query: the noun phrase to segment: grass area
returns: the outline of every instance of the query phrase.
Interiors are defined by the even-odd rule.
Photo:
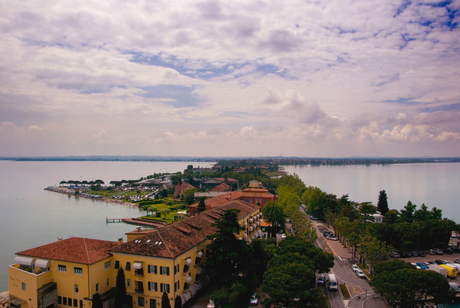
[[[174,211],[172,211],[166,215],[166,220],[163,214],[161,217],[151,216],[144,216],[138,218],[143,219],[144,219],[148,220],[165,222],[168,224],[173,222],[176,212]]]
[[[350,297],[350,292],[349,294],[348,289],[345,284],[343,284],[339,285],[339,286],[343,295],[344,300],[345,299],[349,299]]]

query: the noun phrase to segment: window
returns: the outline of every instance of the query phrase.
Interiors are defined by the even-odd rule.
[[[74,307],[78,307],[78,300],[77,299],[73,299],[73,305]]]
[[[61,272],[66,273],[66,266],[64,265],[58,265],[58,272]]]
[[[138,297],[138,305],[140,306],[144,306],[144,302],[145,304],[144,299],[143,297],[142,297]]]
[[[155,282],[148,282],[148,290],[151,291],[158,291],[157,288],[157,283]]]
[[[74,274],[81,275],[82,275],[82,268],[74,267]]]
[[[131,279],[128,278],[127,281],[127,287],[130,288],[131,286]]]
[[[111,267],[111,261],[107,261],[106,263],[105,261],[104,268],[107,269]]]
[[[163,292],[169,293],[170,292],[169,285],[170,284],[165,284],[161,283],[160,286],[160,291]]]
[[[111,279],[107,278],[107,287],[111,286],[110,285],[110,280]]]
[[[68,306],[72,306],[72,298],[68,298]]]
[[[26,291],[26,283],[22,282],[22,290]]]
[[[150,308],[156,308],[157,307],[156,304],[156,300],[152,299],[150,299]]]
[[[180,281],[177,281],[175,284],[175,292],[179,290],[180,288]]]
[[[63,297],[63,305],[67,305],[67,298],[65,297]]]
[[[163,275],[168,275],[169,277],[169,267],[166,267],[160,266],[160,274]]]
[[[81,300],[79,301],[80,307],[81,308],[83,308],[83,301]]]
[[[115,269],[119,269],[120,265],[119,261],[115,261],[115,266],[114,267]]]
[[[155,265],[148,265],[148,273],[157,274],[157,266]]]
[[[129,271],[131,269],[131,265],[130,262],[127,262],[126,264],[126,268],[125,269]]]
[[[96,293],[100,292],[99,291],[99,285],[97,282],[96,287]]]
[[[74,290],[77,295],[79,292],[79,288],[78,284],[75,284],[74,286]]]
[[[58,304],[62,304],[62,297],[60,296],[58,296]]]

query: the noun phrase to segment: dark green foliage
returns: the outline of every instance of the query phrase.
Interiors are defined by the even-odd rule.
[[[174,306],[174,308],[182,308],[182,300],[180,296],[176,296]]]
[[[437,272],[418,270],[409,264],[404,266],[405,261],[394,260],[391,262],[377,265],[376,270],[377,274],[370,283],[376,292],[390,301],[397,304],[401,307],[415,307],[423,303],[427,298],[431,297],[437,303],[446,301],[448,299],[449,285],[446,278]]]
[[[161,308],[171,308],[170,302],[168,296],[169,295],[165,292],[163,292],[161,303]]]
[[[200,213],[206,210],[205,200],[203,196],[200,200],[200,201],[197,207],[197,212]]]
[[[377,206],[380,213],[384,216],[388,212],[389,208],[388,206],[387,195],[385,191],[386,190],[383,190],[379,192],[379,194]]]
[[[271,224],[269,235],[274,237],[277,231],[277,229],[282,228],[284,229],[284,225],[286,216],[284,212],[283,208],[274,201],[270,200],[265,206],[262,210],[263,216],[264,221],[265,221]]]
[[[99,293],[94,293],[92,297],[92,308],[103,308],[103,304],[102,299]]]
[[[116,280],[116,290],[114,303],[114,307],[117,308],[121,308],[125,305],[126,305],[127,300],[126,299],[126,290],[125,279],[124,270],[120,267],[118,270]]]

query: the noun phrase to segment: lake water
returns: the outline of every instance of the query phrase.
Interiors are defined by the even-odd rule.
[[[210,166],[215,163],[195,162],[27,162],[0,161],[0,292],[8,289],[8,265],[13,264],[15,253],[17,252],[56,241],[58,237],[66,238],[70,236],[85,237],[115,241],[122,236],[126,240],[125,233],[134,230],[135,226],[122,223],[112,223],[106,224],[105,217],[116,218],[137,217],[142,215],[144,211],[128,206],[91,200],[86,198],[75,198],[62,194],[45,191],[45,187],[58,184],[61,180],[91,180],[102,179],[107,185],[110,180],[135,179],[156,173],[164,173],[182,171],[189,165],[204,167]]]
[[[55,241],[60,237],[74,236],[116,241],[120,237],[126,238],[125,233],[134,230],[135,226],[121,223],[106,224],[105,218],[140,217],[144,212],[136,208],[82,198],[67,197],[67,195],[45,191],[45,187],[58,184],[61,180],[92,180],[101,179],[107,183],[111,180],[136,179],[155,173],[162,173],[182,171],[190,164],[203,167],[210,166],[214,163],[193,162],[26,162],[0,161],[0,292],[8,289],[8,265],[12,264],[16,252],[46,244]],[[358,202],[370,201],[377,205],[378,191],[386,189],[390,208],[400,209],[410,200],[419,206],[424,202],[429,208],[436,206],[443,210],[443,215],[454,220],[459,218],[458,209],[457,191],[460,187],[460,163],[437,163],[435,164],[421,164],[354,166],[284,166],[286,172],[298,174],[307,186],[316,186],[324,191],[338,195],[349,194],[350,200]]]
[[[460,163],[425,163],[420,164],[359,165],[339,166],[283,166],[286,172],[290,174],[296,173],[307,186],[315,186],[328,193],[332,193],[340,197],[345,194],[349,194],[349,200],[357,202],[369,201],[377,206],[379,191],[385,190],[388,197],[389,208],[400,210],[406,205],[409,200],[419,208],[424,203],[430,209],[436,207],[442,210],[443,217],[459,222],[460,218],[458,191],[460,187]]]

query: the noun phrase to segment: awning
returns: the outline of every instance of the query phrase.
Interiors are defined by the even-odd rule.
[[[143,263],[141,262],[134,262],[133,264],[133,268],[137,270],[139,270],[143,268]]]
[[[28,266],[32,266],[34,258],[32,257],[20,256],[16,256],[14,260],[15,263],[22,265]]]
[[[192,264],[192,260],[189,258],[185,260],[185,265],[190,266]]]
[[[41,268],[46,268],[50,267],[50,260],[44,259],[37,259],[35,262],[35,266]]]
[[[188,291],[184,291],[181,295],[182,300],[182,304],[186,303],[191,297],[191,295]]]
[[[201,251],[200,250],[197,254],[197,257],[200,258],[203,256],[203,252]]]
[[[198,275],[202,273],[202,268],[198,267],[200,268],[197,268],[196,274]]]
[[[10,296],[10,303],[18,306],[25,302],[26,301],[19,298]]]
[[[192,295],[193,296],[198,290],[197,291],[197,287],[194,283],[190,288],[190,290],[189,290]]]
[[[189,284],[192,282],[192,277],[188,276],[187,277],[185,280],[186,283]]]

